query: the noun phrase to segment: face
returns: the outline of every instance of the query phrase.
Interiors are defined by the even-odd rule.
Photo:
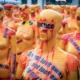
[[[43,41],[47,41],[52,39],[54,31],[54,24],[49,23],[45,22],[44,23],[38,22],[37,23],[37,30],[38,38]]]
[[[77,11],[76,16],[76,21],[79,28],[80,28],[80,11]]]
[[[36,7],[35,10],[36,13],[39,13],[40,9],[40,7]]]
[[[25,19],[29,16],[30,11],[28,7],[27,9],[23,10],[25,9],[21,10],[21,16],[24,20]]]
[[[33,7],[31,7],[30,10],[31,13],[35,13],[35,8]]]
[[[66,12],[70,12],[70,6],[66,6],[65,8]]]
[[[9,15],[12,14],[13,10],[11,9],[5,9],[5,15]]]
[[[71,8],[70,13],[73,17],[74,16],[76,15],[76,8]]]

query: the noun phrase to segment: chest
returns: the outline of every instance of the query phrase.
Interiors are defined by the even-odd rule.
[[[12,27],[14,27],[15,23],[15,22],[14,18],[10,19],[6,19],[3,23],[5,23],[3,24],[11,28]]]
[[[77,45],[78,47],[80,47],[80,40],[74,40],[74,43],[71,42],[69,39],[66,46],[66,51],[71,52],[71,53],[77,53],[77,50],[75,46]],[[77,44],[75,45],[75,44]],[[75,46],[74,46],[75,45]]]
[[[68,27],[69,31],[74,31],[78,28],[77,24],[75,20],[69,20],[68,23]]]
[[[63,78],[63,74],[65,78],[65,71],[66,73],[65,64],[65,58],[63,57],[57,56],[59,55],[54,56],[54,58],[53,58],[50,56],[48,57],[44,55],[41,57],[41,55],[35,55],[35,54],[31,52],[31,53],[28,54],[28,56],[30,60],[26,66],[27,66],[25,70],[24,69],[24,74],[23,75],[25,79],[31,78],[29,79],[31,79],[35,78],[41,80],[60,80],[60,79],[64,80]]]

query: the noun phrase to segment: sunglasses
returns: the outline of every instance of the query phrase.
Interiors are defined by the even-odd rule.
[[[37,28],[38,27],[49,29],[54,29],[54,24],[53,24],[41,23],[38,22],[37,24]]]
[[[78,16],[77,15],[77,20],[80,20],[80,17]]]

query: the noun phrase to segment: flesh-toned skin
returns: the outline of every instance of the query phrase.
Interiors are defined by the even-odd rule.
[[[35,33],[33,27],[35,25],[30,24],[29,15],[29,8],[27,8],[26,11],[27,11],[25,16],[24,12],[22,15],[21,13],[23,20],[24,21],[20,22],[20,23],[16,33],[17,41],[17,63],[18,61],[18,60],[20,56],[20,54],[18,56],[18,53],[20,53],[24,52],[26,50],[32,49],[35,41]],[[26,16],[27,14],[27,18]]]
[[[36,32],[37,32],[37,35],[40,41],[40,42],[35,49],[28,51],[26,51],[21,55],[20,62],[19,62],[16,74],[16,78],[20,79],[22,75],[23,72],[23,76],[24,80],[31,80],[35,79],[42,80],[66,80],[68,77],[68,80],[78,80],[77,76],[77,72],[78,62],[76,57],[67,53],[63,51],[59,48],[58,47],[56,43],[56,35],[58,31],[60,28],[60,27],[62,20],[62,15],[59,13],[53,10],[45,10],[47,9],[43,10],[40,14],[39,18],[37,20],[38,23],[42,23],[42,25],[40,25],[38,24]],[[43,27],[43,23],[45,23],[45,25],[50,24],[47,26]],[[52,28],[49,28],[51,24],[52,26],[53,24]],[[75,65],[73,68],[74,63]]]

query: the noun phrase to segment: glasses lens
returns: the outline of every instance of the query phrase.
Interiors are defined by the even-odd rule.
[[[38,22],[37,25],[37,27],[45,28],[49,29],[53,29],[54,28],[54,24],[53,24],[41,23]]]

